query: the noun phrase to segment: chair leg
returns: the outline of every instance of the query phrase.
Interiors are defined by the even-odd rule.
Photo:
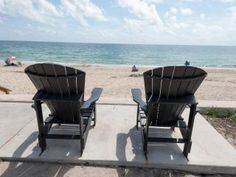
[[[38,134],[39,145],[41,149],[41,155],[46,148],[46,136],[45,138],[46,131],[46,127],[44,126],[43,117],[41,103],[41,101],[34,101],[34,110],[35,108],[37,118],[38,126],[39,136]]]
[[[147,147],[148,145],[147,136],[144,129],[143,132],[143,150],[145,157],[146,160],[148,160],[147,153]]]
[[[80,143],[80,156],[82,156],[84,148],[84,140],[81,136]]]
[[[96,103],[94,103],[94,120],[93,118],[94,123],[93,125],[95,128],[96,124]]]
[[[194,104],[190,106],[190,111],[188,124],[186,137],[187,141],[184,146],[184,148],[183,152],[186,158],[188,159],[188,153],[190,153],[191,149],[192,143],[191,139],[192,133],[194,122],[194,120],[196,113],[197,104]]]
[[[80,156],[82,156],[84,148],[84,143],[85,145],[84,139],[84,135],[83,124],[84,126],[83,121],[79,107],[80,106],[78,103],[78,110],[77,108],[78,113],[76,114],[80,115],[79,124],[80,139]]]
[[[191,148],[192,144],[191,140],[190,142],[185,143],[183,152],[184,156],[188,159],[188,153],[190,153]]]
[[[146,160],[148,160],[147,151],[147,142],[145,142],[144,145],[143,150],[144,148],[144,155]]]
[[[46,139],[42,136],[39,135],[38,137],[39,145],[40,149],[41,147],[41,151],[40,155],[43,153],[46,148]]]
[[[137,131],[139,127],[138,128],[139,119],[139,115],[140,117],[139,112],[139,104],[137,107],[137,112],[136,125],[136,127]]]

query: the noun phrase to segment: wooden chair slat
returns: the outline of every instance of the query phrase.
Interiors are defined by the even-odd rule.
[[[83,71],[77,70],[73,68],[60,65],[47,63],[37,64],[30,66],[26,70],[31,80],[35,86],[38,90],[42,90],[48,94],[58,95],[62,97],[64,96],[68,96],[81,94],[84,92],[85,78],[85,74]],[[47,104],[52,114],[58,118],[61,122],[70,123],[68,122],[75,123],[73,122],[79,123],[79,118],[74,114],[77,112],[78,106],[74,103],[69,103],[66,105],[60,102],[54,101],[46,101],[46,105]],[[69,80],[68,77],[66,77],[69,76]]]
[[[206,75],[205,71],[194,67],[188,66],[168,66],[166,67],[158,68],[144,72],[144,80],[146,97],[148,97],[147,102],[151,95],[159,96],[167,99],[169,98],[185,96],[194,94],[197,89],[200,85]],[[153,111],[158,113],[152,113],[151,119],[152,125],[167,125],[173,122],[178,120],[184,110],[186,105],[174,104],[170,105],[162,104],[153,110]]]

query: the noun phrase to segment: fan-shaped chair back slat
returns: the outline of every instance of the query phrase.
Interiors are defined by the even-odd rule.
[[[73,68],[55,64],[45,63],[37,64],[29,66],[24,70],[34,84],[37,89],[38,90],[42,91],[46,94],[59,96],[63,97],[64,96],[82,95],[82,99],[83,97],[85,81],[85,72]],[[79,122],[78,115],[77,115],[78,104],[73,103],[69,103],[65,104],[63,102],[55,101],[48,101],[46,102],[52,114],[58,118],[62,123],[74,123]]]
[[[196,91],[206,76],[206,72],[199,68],[188,66],[166,66],[168,67],[155,68],[157,69],[146,71],[144,74],[145,91],[147,103],[151,96],[158,97],[156,98],[172,99],[183,96],[193,95]],[[181,115],[186,105],[184,104],[157,104],[153,108],[151,116],[151,125],[168,126],[177,122]]]

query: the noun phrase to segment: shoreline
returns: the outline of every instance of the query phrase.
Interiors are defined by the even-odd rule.
[[[57,62],[51,62],[45,61],[41,62],[33,61],[27,61],[21,60],[23,61],[19,61],[23,64],[23,67],[26,66],[33,64],[40,63],[52,63],[69,66],[82,67],[102,67],[111,68],[115,67],[120,68],[130,68],[134,65],[136,65],[136,67],[145,69],[146,67],[147,69],[154,68],[167,66],[171,66],[169,65],[151,65],[127,64],[103,64],[93,63],[95,64],[87,63],[75,63]],[[229,69],[232,70],[236,70],[236,66],[229,67],[219,66],[216,67],[212,66],[201,66],[189,65],[191,66],[198,67],[203,69],[207,69],[214,70],[214,69],[221,70]],[[5,62],[2,60],[0,64],[3,66],[4,66]],[[175,65],[178,66],[182,66],[180,65]]]

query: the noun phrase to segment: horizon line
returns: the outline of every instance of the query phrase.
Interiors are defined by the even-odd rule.
[[[0,39],[0,42],[33,42],[50,43],[63,43],[86,44],[104,44],[125,45],[157,45],[162,46],[160,45],[167,46],[207,46],[224,47],[236,47],[236,45],[227,45],[211,44],[161,44],[155,43],[157,44],[147,43],[128,43],[112,42],[82,42],[66,41],[48,41],[32,40],[4,40]]]

